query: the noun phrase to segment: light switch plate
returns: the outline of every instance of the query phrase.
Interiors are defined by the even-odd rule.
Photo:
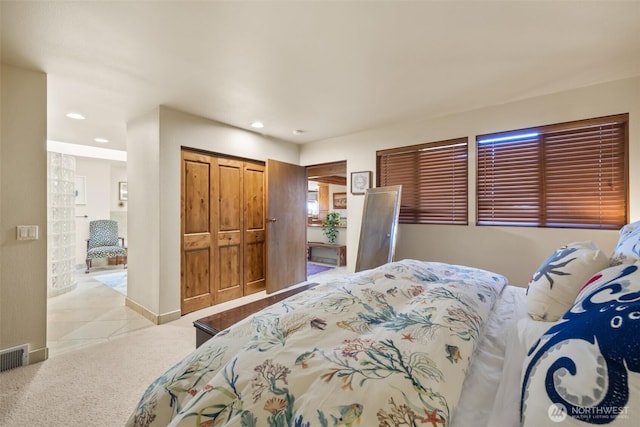
[[[18,225],[17,228],[17,240],[38,240],[38,225]]]

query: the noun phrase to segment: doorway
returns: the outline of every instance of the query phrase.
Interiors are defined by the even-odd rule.
[[[96,259],[89,274],[85,273],[85,258],[90,219],[115,219],[118,223],[119,237],[123,237],[127,243],[127,201],[119,198],[119,182],[127,182],[126,161],[83,156],[78,154],[62,154],[49,149],[48,182],[49,187],[48,202],[47,257],[48,261],[47,284],[47,331],[46,338],[49,356],[57,355],[105,340],[116,335],[152,325],[150,321],[126,306],[125,301],[127,274],[119,259]],[[56,165],[65,165],[66,171],[54,170]],[[76,182],[75,177],[79,178],[80,187]],[[57,157],[53,162],[52,155]]]
[[[314,264],[339,266],[345,262],[346,254],[347,226],[347,166],[346,161],[333,162],[307,166],[308,193],[307,212],[308,261]],[[326,217],[329,212],[336,212],[340,219],[336,229],[337,235],[335,244],[341,248],[331,247],[322,227],[325,222]],[[308,270],[313,272],[314,266],[310,265]]]

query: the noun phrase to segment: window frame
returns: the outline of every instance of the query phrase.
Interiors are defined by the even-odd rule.
[[[469,225],[469,137],[462,137],[447,140],[381,150],[376,151],[376,187],[402,184],[401,204],[399,222],[406,224]],[[444,154],[436,155],[439,161],[444,169],[449,168],[454,176],[450,183],[450,196],[435,196],[434,193],[440,191],[445,194],[447,185],[439,183],[430,188],[424,188],[425,177],[434,166],[414,169],[415,173],[410,186],[405,182],[398,182],[388,178],[389,174],[384,172],[384,162],[394,155],[407,155],[409,160],[411,155],[415,155],[414,162],[425,161],[428,157],[427,153],[441,149],[450,149],[453,158],[448,164],[440,159]],[[425,202],[427,200],[436,200],[437,208],[430,208],[431,214],[425,210]],[[457,157],[464,154],[463,166],[455,162]],[[461,190],[465,191],[463,195],[456,195]],[[450,202],[450,207],[444,206]]]
[[[551,228],[601,229],[618,229],[629,221],[629,114],[625,113],[601,117],[480,135],[476,135],[476,226],[509,226]],[[483,172],[487,162],[483,155],[484,147],[497,146],[497,142],[489,143],[485,140],[505,136],[532,133],[538,132],[539,157],[537,165],[540,175],[539,189],[537,195],[540,208],[536,219],[529,222],[484,215],[490,209],[508,212],[509,208],[504,208],[500,203],[506,200],[499,197],[488,197],[484,202],[482,198],[487,192],[486,176]],[[584,183],[593,171],[592,167],[583,174],[564,166],[558,166],[548,159],[549,152],[557,152],[559,146],[553,146],[550,139],[558,138],[561,143],[570,144],[572,138],[590,140],[586,135],[598,128],[602,130],[607,126],[611,127],[610,133],[615,134],[619,131],[620,137],[616,139],[616,146],[622,149],[622,154],[605,160],[618,165],[616,169],[618,181],[624,188],[610,192],[602,191],[596,194],[616,194],[621,202],[616,202],[615,215],[609,215],[606,207],[587,206],[591,201],[578,201],[572,207],[565,201],[559,202],[557,196],[563,194],[556,189],[567,184],[558,185],[563,174],[572,173],[584,185],[578,188],[585,193],[588,188]],[[587,220],[584,211],[599,211],[598,222]],[[585,150],[577,152],[586,156],[591,155],[606,146],[604,142],[592,150]],[[571,208],[576,215],[571,220],[571,215],[562,211]],[[553,218],[549,218],[549,212],[559,212]],[[528,177],[527,169],[522,169],[522,176]],[[587,146],[589,142],[576,142],[577,145]],[[510,177],[502,175],[506,182],[511,184]],[[515,199],[512,204],[519,204],[522,200]],[[497,154],[488,157],[496,161]],[[500,190],[506,193],[504,185]],[[514,155],[504,155],[508,159]],[[526,185],[524,177],[521,185]],[[555,186],[556,190],[546,188]],[[533,157],[532,151],[526,151]],[[481,144],[491,144],[483,146],[481,150]],[[532,200],[535,194],[530,194]],[[603,167],[595,169],[600,171]],[[554,161],[559,161],[557,156]],[[582,222],[578,220],[582,216]]]

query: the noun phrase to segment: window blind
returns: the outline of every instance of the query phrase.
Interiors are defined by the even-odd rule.
[[[477,136],[477,221],[478,225],[498,225],[616,229],[627,223],[627,171],[628,167],[627,150],[627,130],[628,114],[619,115],[548,126],[523,131]]]
[[[398,222],[421,224],[468,224],[468,210],[467,192],[468,184],[467,147],[469,141],[465,138],[378,151],[377,156],[377,186],[402,185],[401,204]]]

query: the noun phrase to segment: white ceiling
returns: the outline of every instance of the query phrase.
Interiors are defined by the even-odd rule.
[[[48,73],[48,139],[125,150],[126,122],[161,104],[247,129],[253,120],[262,120],[266,126],[261,132],[277,138],[302,143],[386,125],[406,119],[432,117],[632,76],[640,75],[640,1],[295,1],[180,1],[30,2],[1,1],[2,62]],[[86,115],[85,121],[72,121],[64,115],[72,110]],[[95,137],[108,138],[109,144],[93,143]],[[295,128],[305,131],[300,136],[292,133]]]

